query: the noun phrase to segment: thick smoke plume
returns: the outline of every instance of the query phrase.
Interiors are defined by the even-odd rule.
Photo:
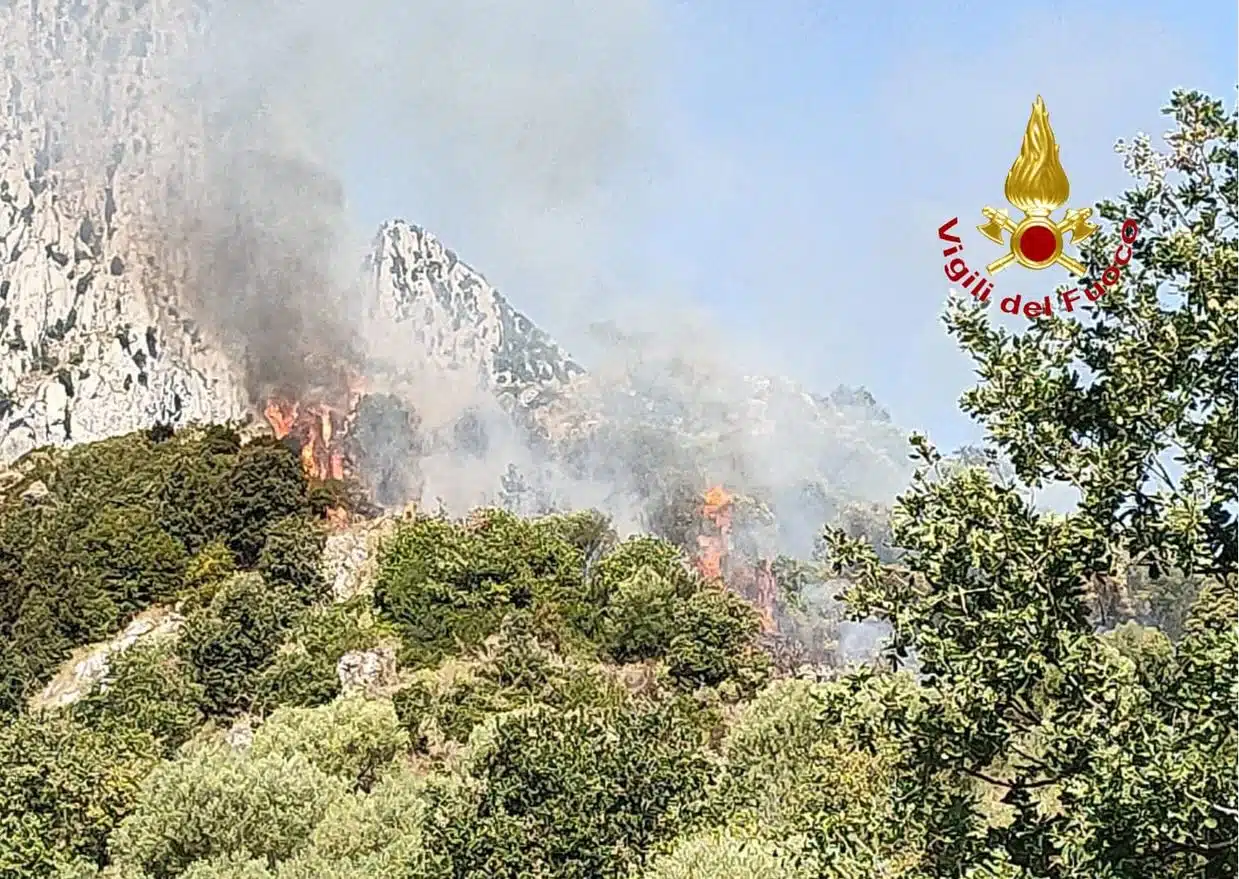
[[[417,437],[405,437],[411,420],[388,413],[374,424],[400,424],[400,434],[372,442],[389,500],[406,490],[456,511],[492,500],[503,486],[529,481],[531,494],[567,506],[599,506],[629,528],[648,520],[650,502],[719,482],[759,494],[774,506],[784,529],[784,548],[805,552],[824,518],[846,498],[887,496],[901,483],[901,440],[869,399],[811,397],[787,382],[746,380],[745,373],[772,360],[778,345],[759,338],[742,345],[672,308],[673,290],[625,287],[606,269],[640,207],[633,182],[667,157],[660,101],[661,24],[656,0],[585,4],[569,0],[486,3],[475,0],[284,0],[212,0],[138,4],[123,0],[23,0],[9,9],[3,41],[31,60],[52,161],[64,168],[129,168],[129,224],[155,243],[187,311],[242,364],[253,404],[272,394],[339,393],[354,376],[388,375],[374,390],[402,396],[416,413]],[[411,354],[407,325],[384,325],[359,267],[374,231],[357,222],[346,185],[376,191],[388,180],[404,179],[419,196],[414,221],[468,229],[484,259],[494,258],[515,288],[512,299],[589,358],[576,409],[590,411],[585,437],[538,445],[465,376],[436,373]],[[400,461],[415,447],[419,461]]]

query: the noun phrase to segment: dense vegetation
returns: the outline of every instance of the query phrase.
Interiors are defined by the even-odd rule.
[[[496,508],[459,521],[423,516],[399,521],[385,540],[372,588],[340,601],[321,575],[323,499],[343,496],[336,486],[308,486],[290,449],[264,440],[243,445],[229,429],[138,434],[66,451],[33,453],[12,472],[0,514],[0,877],[231,879],[545,877],[656,879],[947,879],[1128,879],[1236,876],[1237,580],[1236,561],[1236,116],[1204,96],[1175,94],[1172,157],[1137,142],[1127,153],[1139,186],[1102,212],[1110,225],[1085,255],[1094,273],[1107,266],[1122,219],[1135,216],[1143,231],[1125,281],[1081,320],[1048,319],[1011,338],[981,310],[952,309],[946,325],[977,363],[980,382],[963,403],[986,426],[988,450],[945,461],[922,437],[912,440],[923,467],[886,522],[852,521],[827,530],[820,559],[781,569],[786,586],[817,566],[847,577],[850,613],[888,621],[891,641],[882,660],[821,679],[785,675],[762,649],[756,613],[741,599],[696,575],[671,537],[618,539],[602,516],[586,512],[526,518]],[[70,705],[55,707],[39,694],[76,649],[174,606],[184,619],[174,634],[148,638],[111,657],[105,678]],[[336,663],[348,651],[393,651],[397,670],[343,691]],[[1036,512],[1026,492],[1050,480],[1077,487],[1082,501],[1067,515]]]

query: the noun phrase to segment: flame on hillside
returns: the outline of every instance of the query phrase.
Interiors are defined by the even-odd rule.
[[[342,436],[345,417],[343,413],[325,404],[304,404],[272,398],[266,405],[264,413],[277,439],[294,438],[300,445],[301,463],[307,475],[320,480],[345,478],[344,458],[338,439]]]
[[[727,586],[752,602],[760,614],[763,632],[771,633],[777,630],[774,613],[777,586],[769,560],[759,560],[754,563],[731,554],[731,537],[735,499],[722,485],[710,487],[703,495],[702,515],[706,523],[705,531],[697,537],[696,567],[703,577]]]
[[[345,400],[337,404],[327,402],[320,397],[299,401],[278,395],[270,396],[264,408],[264,415],[277,439],[291,438],[298,444],[301,463],[307,477],[318,480],[343,480],[347,474],[347,463],[343,448],[350,421],[350,414],[365,391],[363,383],[359,380],[349,382]],[[347,524],[348,512],[340,507],[327,510],[328,521],[334,525]]]
[[[731,517],[733,506],[733,497],[721,486],[714,486],[704,493],[702,515],[712,527],[708,532],[697,537],[698,551],[696,560],[698,568],[703,577],[710,580],[723,580],[723,563],[726,556],[731,527]]]

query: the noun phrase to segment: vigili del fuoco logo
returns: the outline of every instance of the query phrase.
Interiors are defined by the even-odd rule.
[[[1014,263],[1037,272],[1057,264],[1076,276],[1084,276],[1087,267],[1064,252],[1068,239],[1074,248],[1098,231],[1099,227],[1090,222],[1092,208],[1068,208],[1059,221],[1051,216],[1070,200],[1070,183],[1059,159],[1059,150],[1044,101],[1039,95],[1034,103],[1018,156],[1006,176],[1004,194],[1007,201],[1023,215],[1017,222],[1006,209],[982,208],[982,215],[988,221],[976,228],[989,240],[1009,250],[988,264],[984,271],[993,276]],[[989,277],[969,268],[960,254],[965,249],[961,239],[950,231],[959,223],[956,216],[938,229],[939,238],[949,245],[943,250],[945,276],[982,302],[988,302],[995,285]],[[1088,301],[1096,301],[1121,279],[1121,270],[1131,259],[1131,246],[1138,233],[1138,225],[1130,218],[1122,225],[1122,242],[1101,279],[1083,291]],[[1022,313],[1030,319],[1053,312],[1049,294],[1041,300],[1030,298],[1021,307],[1022,293],[1002,298],[1000,310],[1012,314]],[[1064,309],[1070,313],[1080,298],[1080,289],[1071,289],[1058,294]]]

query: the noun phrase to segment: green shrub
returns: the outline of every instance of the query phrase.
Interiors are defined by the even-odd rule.
[[[673,714],[632,709],[555,711],[543,707],[501,716],[484,744],[470,755],[468,767],[482,785],[472,812],[453,825],[455,832],[446,838],[458,875],[573,877],[620,877],[638,863],[649,847],[680,832],[692,819],[711,775],[711,762],[704,756],[699,735]]]
[[[229,573],[217,543],[221,540],[246,568],[256,563],[270,531],[283,519],[306,513],[305,482],[299,463],[283,446],[259,442],[241,449],[235,434],[223,427],[162,437],[142,432],[60,451],[31,453],[22,464],[26,484],[43,481],[48,495],[33,505],[12,493],[0,505],[0,713],[11,713],[48,678],[74,647],[103,639],[148,605],[181,595],[191,609],[210,601],[216,586]],[[293,525],[282,525],[276,532],[266,566],[290,587],[315,592],[307,571],[314,538],[297,534]]]
[[[499,510],[486,510],[464,525],[436,518],[422,518],[398,530],[384,554],[375,590],[375,603],[381,613],[397,627],[403,641],[405,663],[412,665],[429,665],[461,646],[474,647],[497,629],[508,613],[526,611],[543,632],[570,639],[586,627],[594,612],[584,594],[582,553],[559,536],[551,524],[524,521]]]
[[[376,877],[401,877],[405,879],[452,879],[451,863],[445,855],[428,847],[424,829],[433,796],[431,785],[408,769],[398,767],[376,784],[368,793],[356,793],[334,801],[315,829],[304,849],[293,858],[280,864],[276,872],[278,879],[372,879]]]
[[[345,697],[317,708],[280,708],[255,732],[250,749],[251,757],[281,756],[289,759],[295,755],[303,756],[323,772],[363,788],[369,788],[390,764],[396,755],[408,747],[408,735],[401,727],[390,702],[355,697]]]
[[[734,682],[744,692],[750,691],[763,682],[768,666],[765,655],[757,649],[755,640],[760,628],[759,618],[753,608],[741,598],[722,589],[708,588],[698,592],[680,604],[675,613],[675,634],[671,641],[667,656],[671,677],[681,685],[689,689],[702,686],[715,687],[726,681]]]
[[[823,874],[819,857],[808,848],[805,839],[774,840],[722,831],[713,831],[687,838],[677,843],[671,852],[655,857],[640,875],[640,879],[816,879]]]
[[[235,459],[237,447],[220,445],[215,447],[205,438],[199,442],[183,442],[167,453],[167,467],[161,477],[153,506],[159,521],[166,532],[180,542],[190,554],[196,554],[209,543],[219,540],[226,534],[225,521],[228,499],[224,491],[224,480]]]
[[[893,877],[916,867],[923,851],[924,828],[897,813],[896,802],[906,796],[916,801],[925,783],[905,770],[906,753],[895,732],[904,717],[921,708],[917,684],[910,674],[861,674],[825,684],[794,679],[778,681],[764,688],[736,717],[722,745],[727,764],[710,796],[710,819],[737,828],[756,828],[773,837],[804,836],[825,859],[853,855],[869,865],[867,870],[853,874],[841,870],[839,876],[864,876],[876,873],[880,863]]]
[[[232,712],[247,707],[255,696],[251,683],[254,673],[267,663],[281,643],[285,632],[299,606],[297,601],[280,588],[267,585],[258,573],[237,574],[223,585],[209,606],[191,613],[185,623],[178,644],[178,652],[193,668],[194,679],[204,688],[204,707],[211,714]]]
[[[253,858],[244,850],[195,862],[180,874],[180,879],[271,879],[272,875],[267,869],[266,859]]]
[[[110,854],[119,864],[142,869],[156,877],[176,875],[195,862],[229,855],[276,860],[286,859],[301,847],[332,803],[346,794],[346,783],[325,773],[302,755],[269,754],[259,757],[221,745],[212,745],[159,766],[148,778],[132,813],[122,821],[109,843]]]
[[[4,663],[0,668],[4,683],[0,693],[6,711],[13,711],[47,679],[74,647],[103,639],[120,623],[119,609],[103,585],[101,572],[78,552],[64,552],[62,547],[54,547],[48,536],[39,536],[24,558],[23,589],[25,596],[4,648]]]
[[[466,743],[474,729],[489,716],[538,705],[562,708],[618,706],[626,702],[627,692],[592,663],[564,658],[540,643],[526,625],[507,619],[499,634],[488,639],[483,650],[468,661],[451,660],[435,671],[424,670],[392,697],[395,709],[415,748],[424,749],[433,741],[449,740]]]
[[[659,538],[644,535],[630,538],[620,543],[599,561],[593,573],[594,588],[604,600],[618,591],[623,584],[629,581],[643,569],[649,569],[668,582],[677,596],[687,598],[700,588],[699,578],[686,564],[682,552],[675,546]]]
[[[123,617],[128,617],[153,603],[171,598],[181,586],[188,559],[183,546],[161,529],[149,509],[105,507],[81,530],[69,536],[68,553],[78,555],[98,572],[100,584]]]
[[[174,646],[165,640],[138,644],[110,656],[108,674],[88,694],[72,706],[73,713],[86,724],[97,727],[126,726],[149,733],[162,744],[165,752],[170,752],[190,737],[203,720],[201,706],[205,697],[205,688],[194,680],[193,670],[176,652]]]
[[[347,652],[367,649],[392,636],[390,631],[375,621],[370,613],[368,598],[357,598],[345,603],[312,607],[297,616],[287,633],[284,645],[261,670],[255,681],[256,705],[265,711],[280,706],[313,707],[327,702],[339,695],[341,687],[337,671],[338,660]]]
[[[129,730],[93,730],[77,723],[65,713],[42,716],[23,715],[0,727],[0,873],[14,879],[35,879],[78,859],[97,864],[103,864],[107,837],[138,800],[140,782],[158,762],[158,748],[152,737]]]
[[[204,545],[187,563],[181,595],[184,602],[183,610],[188,612],[210,604],[219,588],[226,581],[236,572],[235,558],[224,542],[218,539]]]
[[[256,563],[272,526],[277,522],[290,516],[306,515],[310,512],[305,478],[300,462],[288,447],[273,440],[262,439],[241,448],[223,482],[223,492],[226,502],[224,524],[226,542],[236,555],[242,567],[251,567]]]
[[[269,530],[257,563],[257,569],[267,583],[285,586],[306,605],[324,599],[328,594],[328,586],[321,572],[322,553],[325,542],[325,533],[307,516],[292,516],[274,522]]]
[[[608,655],[617,662],[629,662],[660,658],[666,653],[676,632],[677,610],[682,601],[671,581],[647,566],[639,569],[629,578],[619,583],[610,598],[610,602],[605,612],[604,641]]]

